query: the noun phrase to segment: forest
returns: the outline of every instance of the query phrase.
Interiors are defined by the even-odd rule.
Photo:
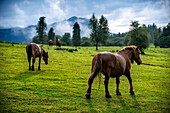
[[[144,25],[146,24],[140,25],[140,23],[139,22],[134,20],[130,22],[130,31],[129,31],[125,33],[117,33],[117,34],[109,32],[108,22],[106,18],[102,15],[100,19],[96,19],[95,14],[93,14],[89,21],[89,26],[91,30],[91,32],[90,37],[80,37],[81,29],[77,21],[73,27],[73,35],[72,37],[70,32],[66,32],[61,36],[57,34],[54,33],[54,29],[51,27],[47,34],[45,31],[47,29],[47,25],[45,21],[45,17],[40,17],[39,21],[38,22],[36,30],[38,35],[34,36],[31,42],[40,43],[42,42],[47,45],[49,40],[53,40],[55,46],[55,41],[57,36],[61,41],[62,46],[76,46],[74,47],[81,46],[96,46],[96,50],[98,50],[97,46],[123,46],[132,45],[141,46],[141,51],[145,52],[144,51],[144,49],[148,48],[150,44],[152,44],[156,47],[165,48],[169,48],[170,46],[170,23],[166,24],[168,25],[164,27],[163,28],[159,27],[154,23],[151,25]]]

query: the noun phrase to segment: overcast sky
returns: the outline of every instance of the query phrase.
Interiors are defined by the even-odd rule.
[[[38,21],[40,16],[45,16],[47,24],[49,24],[60,21],[65,20],[73,16],[88,18],[89,19],[92,15],[94,12],[97,18],[98,18],[102,15],[103,15],[108,19],[110,32],[116,33],[121,32],[125,32],[129,30],[130,21],[133,20],[137,20],[141,24],[151,24],[155,23],[158,27],[162,27],[167,25],[170,21],[170,0],[0,0],[0,26],[7,27],[25,27],[29,25],[36,25]]]

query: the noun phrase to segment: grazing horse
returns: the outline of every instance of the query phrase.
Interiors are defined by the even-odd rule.
[[[38,70],[42,70],[40,68],[41,58],[43,55],[43,59],[46,65],[48,64],[48,52],[45,52],[44,49],[43,50],[41,46],[34,43],[29,43],[26,47],[26,51],[29,64],[29,70],[31,70],[30,64],[31,60],[31,57],[33,57],[32,62],[32,71],[34,71],[34,65],[36,56],[37,57],[39,57],[39,63]]]
[[[140,52],[139,47],[133,46],[129,46],[122,49],[115,54],[113,54],[109,52],[102,52],[97,54],[93,57],[92,64],[91,75],[89,76],[88,83],[88,87],[85,95],[87,99],[90,99],[91,93],[91,88],[94,78],[101,73],[104,75],[105,75],[105,82],[104,80],[105,88],[105,97],[107,98],[111,98],[111,95],[109,94],[108,87],[109,79],[110,77],[114,78],[115,76],[116,80],[116,93],[117,95],[121,95],[120,91],[119,90],[119,78],[121,75],[125,75],[128,78],[130,86],[130,94],[134,95],[133,87],[132,84],[132,80],[130,74],[131,62],[132,64],[134,59],[139,66],[142,62],[140,58]],[[100,81],[99,84],[100,86]],[[100,78],[101,80],[101,77]]]
[[[61,40],[57,38],[59,37],[56,37],[56,38],[56,46],[62,47],[61,46]]]
[[[49,40],[49,46],[53,46],[53,40]]]

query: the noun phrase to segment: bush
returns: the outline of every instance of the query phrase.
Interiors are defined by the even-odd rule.
[[[160,38],[160,42],[158,43],[160,43],[160,47],[163,48],[167,48],[168,47],[169,49],[170,45],[170,36],[165,36]]]

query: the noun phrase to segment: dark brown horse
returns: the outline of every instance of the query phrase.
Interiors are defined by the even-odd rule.
[[[38,70],[42,70],[40,68],[41,58],[43,55],[43,59],[46,65],[48,64],[48,51],[47,54],[44,50],[43,48],[42,50],[42,47],[34,43],[29,43],[26,47],[26,51],[29,64],[29,70],[31,70],[30,61],[31,63],[31,57],[33,57],[32,62],[32,71],[34,71],[34,65],[36,56],[37,57],[39,57],[39,63]]]
[[[109,79],[110,77],[114,78],[115,76],[116,80],[116,85],[117,83],[116,92],[117,95],[121,95],[120,91],[119,90],[119,78],[121,75],[125,75],[128,78],[130,86],[130,94],[134,95],[133,87],[132,84],[132,80],[130,74],[131,62],[132,64],[134,59],[139,66],[142,62],[140,58],[140,53],[141,55],[139,48],[135,46],[129,46],[122,49],[115,54],[113,54],[109,52],[102,52],[95,55],[92,61],[92,65],[91,74],[89,77],[88,82],[88,88],[86,92],[86,98],[89,99],[90,99],[91,92],[91,88],[94,78],[101,73],[104,75],[105,75],[105,82],[104,80],[105,88],[105,97],[107,98],[111,98],[111,95],[109,94],[108,87]]]
[[[56,46],[62,47],[61,46],[61,40],[57,38],[59,37],[56,37],[56,38]]]
[[[53,46],[53,40],[49,40],[49,46]]]

